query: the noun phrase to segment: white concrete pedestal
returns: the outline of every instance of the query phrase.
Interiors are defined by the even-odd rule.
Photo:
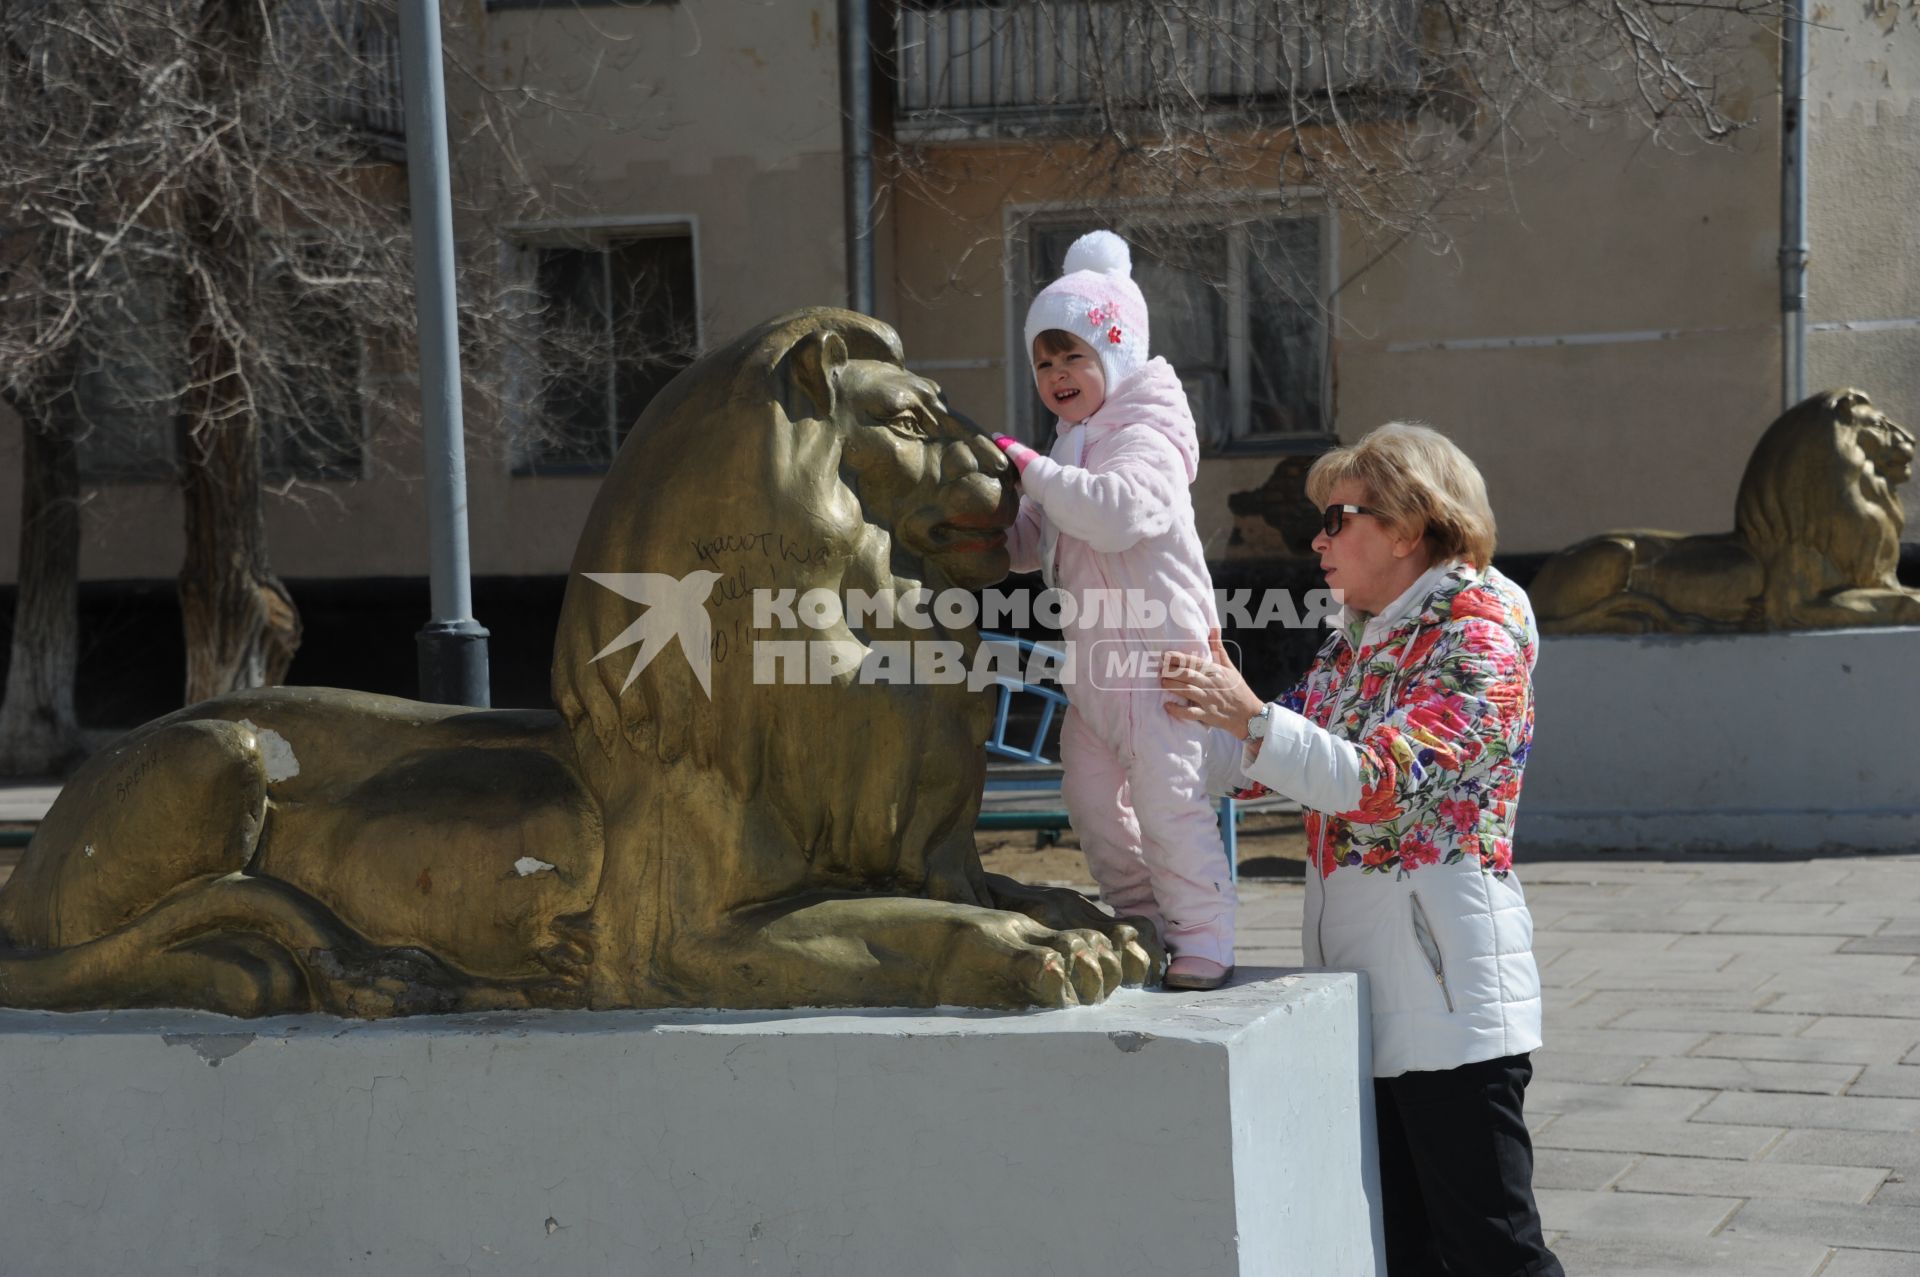
[[[1124,993],[1106,1007],[1016,1016],[956,1012],[560,1013],[359,1023],[311,1017],[250,1022],[190,1013],[0,1014],[0,1271],[9,1274],[535,1274],[1001,1275],[1352,1277],[1381,1272],[1365,996],[1360,976],[1260,971],[1215,994]]]
[[[1778,851],[1913,849],[1920,846],[1920,770],[1913,761],[1920,730],[1920,628],[1883,627],[1857,630],[1690,637],[1549,636],[1543,643],[1534,677],[1537,717],[1533,752],[1527,764],[1515,839],[1520,857],[1543,850]]]

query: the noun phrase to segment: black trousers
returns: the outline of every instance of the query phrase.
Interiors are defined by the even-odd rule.
[[[1560,1263],[1546,1246],[1532,1187],[1533,1153],[1522,1111],[1524,1090],[1533,1073],[1528,1055],[1521,1054],[1440,1071],[1412,1072],[1375,1081],[1388,1277],[1565,1277]]]

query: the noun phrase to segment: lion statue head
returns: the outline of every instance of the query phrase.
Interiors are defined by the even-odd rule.
[[[1896,576],[1905,515],[1896,488],[1910,477],[1915,445],[1914,436],[1873,406],[1865,392],[1843,388],[1813,396],[1780,417],[1763,436],[1745,468],[1735,507],[1735,534],[1768,571],[1764,610],[1770,623],[1784,624],[1804,597],[1858,589],[1900,589]]]
[[[999,580],[1009,568],[1004,535],[1018,508],[1007,465],[988,439],[948,410],[937,385],[905,369],[898,337],[886,324],[850,312],[813,308],[772,319],[698,361],[656,398],[633,429],[602,487],[578,545],[556,639],[552,695],[573,731],[582,772],[606,804],[634,784],[720,784],[732,804],[769,803],[780,834],[806,850],[815,871],[849,884],[921,886],[924,846],[970,825],[978,800],[988,706],[963,684],[870,685],[846,667],[796,683],[802,660],[771,655],[762,645],[836,643],[861,650],[883,635],[879,627],[832,622],[818,629],[786,619],[801,598],[977,587]],[[643,610],[601,581],[610,575],[644,573],[686,582],[705,595],[711,677],[703,687],[693,655],[668,646],[636,671],[637,649],[612,647]],[[894,631],[916,640],[978,644],[972,628],[951,631],[934,628]]]

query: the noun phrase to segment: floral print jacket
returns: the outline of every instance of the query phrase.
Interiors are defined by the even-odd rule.
[[[1366,973],[1372,1026],[1371,1067],[1376,1078],[1446,1068],[1529,1052],[1542,1044],[1539,974],[1531,952],[1533,927],[1517,872],[1511,872],[1513,824],[1533,723],[1531,676],[1538,642],[1525,595],[1499,572],[1453,562],[1433,568],[1378,617],[1344,626],[1326,643],[1304,680],[1269,715],[1269,731],[1258,752],[1232,750],[1241,775],[1265,782],[1303,804],[1312,863],[1303,902],[1302,949],[1306,965]]]
[[[1457,563],[1448,567],[1427,599],[1373,643],[1359,646],[1360,626],[1340,627],[1326,642],[1305,678],[1279,702],[1354,746],[1360,768],[1360,800],[1351,810],[1305,813],[1309,855],[1324,879],[1343,869],[1404,877],[1430,864],[1453,864],[1473,856],[1485,870],[1504,877],[1511,865],[1513,824],[1534,722],[1530,677],[1538,642],[1525,594],[1499,571]]]

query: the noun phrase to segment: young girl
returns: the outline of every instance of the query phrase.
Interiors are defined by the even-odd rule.
[[[1206,654],[1208,630],[1217,625],[1211,580],[1197,534],[1189,490],[1198,466],[1197,432],[1180,379],[1165,359],[1148,359],[1148,316],[1124,240],[1097,230],[1073,243],[1061,277],[1034,299],[1025,332],[1039,395],[1058,418],[1051,458],[1004,435],[994,438],[1019,472],[1023,499],[1009,542],[1014,571],[1038,571],[1077,604],[1067,635],[1072,645],[1061,743],[1066,807],[1103,897],[1122,917],[1143,917],[1155,924],[1173,957],[1163,983],[1175,989],[1215,989],[1232,974],[1235,897],[1229,866],[1204,781],[1206,731],[1165,713],[1157,666],[1169,650]]]

